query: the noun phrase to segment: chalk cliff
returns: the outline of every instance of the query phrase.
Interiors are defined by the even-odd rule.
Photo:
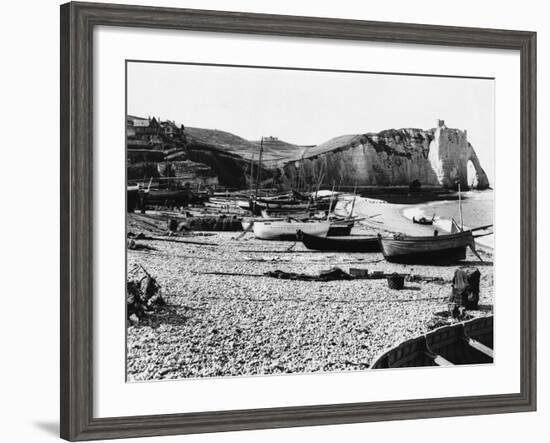
[[[333,183],[351,185],[355,183],[359,186],[409,186],[414,180],[425,186],[440,186],[444,188],[456,188],[459,183],[462,188],[486,189],[489,185],[488,179],[471,144],[467,141],[467,132],[449,128],[440,120],[436,128],[425,130],[410,128],[336,137],[323,144],[305,150],[301,158],[283,165],[281,180],[292,187],[299,183],[314,187],[320,180],[323,187],[329,186]]]
[[[391,129],[379,132],[339,136],[317,146],[299,146],[271,137],[264,138],[260,179],[265,184],[297,189],[315,189],[319,183],[326,188],[332,185],[385,187],[409,186],[413,183],[427,186],[454,188],[459,184],[464,188],[484,189],[489,187],[489,181],[469,140],[466,131],[448,128],[441,119],[435,128],[425,130],[413,128]],[[192,183],[240,188],[250,187],[257,176],[260,142],[249,141],[225,131],[178,126],[172,121],[127,116],[127,179],[146,180],[151,177],[172,177]]]

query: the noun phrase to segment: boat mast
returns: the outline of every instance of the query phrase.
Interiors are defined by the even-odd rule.
[[[356,200],[356,195],[357,185],[355,182],[354,190],[354,194],[352,203],[352,207],[350,212],[348,216],[348,218],[352,218],[353,217],[353,213]]]
[[[462,206],[461,191],[461,187],[459,182],[458,186],[459,202],[460,221],[461,225],[461,229],[463,232],[463,219]]]
[[[300,160],[300,165],[298,175],[298,179],[297,192],[300,193],[301,193],[302,183],[303,163],[303,154]]]
[[[252,152],[251,158],[250,161],[250,188],[251,190],[254,184],[254,172],[253,174],[254,168],[253,170],[254,164],[254,160],[255,152]]]
[[[333,180],[333,183],[331,195],[329,203],[329,206],[327,216],[327,222],[330,218],[331,211],[334,195],[335,183]]]
[[[259,157],[258,166],[257,177],[255,193],[255,199],[259,198],[258,197],[260,184],[261,176],[262,159],[263,149],[263,138],[262,136],[261,140]]]

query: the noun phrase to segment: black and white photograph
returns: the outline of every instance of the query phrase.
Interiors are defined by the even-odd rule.
[[[550,62],[550,8],[533,0],[507,3],[464,1],[452,9],[435,0],[377,2],[284,0],[257,2],[246,0],[79,0],[5,2],[3,27],[2,113],[4,144],[2,242],[2,441],[13,443],[148,441],[155,443],[314,443],[427,442],[441,438],[447,443],[539,441],[550,420],[550,387],[538,375],[550,369],[550,328],[545,271],[550,265],[550,201],[541,190],[550,189],[550,150],[545,145],[545,122],[550,118],[550,90],[545,83]]]
[[[127,326],[126,373],[127,382],[179,379],[360,371],[412,367],[493,364],[493,259],[495,170],[494,78],[464,77],[331,70],[127,60],[126,65],[126,322]]]

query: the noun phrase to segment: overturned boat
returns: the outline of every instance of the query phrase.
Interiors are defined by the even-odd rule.
[[[307,248],[313,250],[339,252],[380,252],[380,245],[377,237],[357,236],[336,236],[334,237],[314,235],[299,231],[297,237]]]
[[[421,336],[404,342],[380,355],[371,366],[371,369],[395,368],[429,366],[446,366],[493,363],[493,316],[487,316],[452,325],[440,327]]]

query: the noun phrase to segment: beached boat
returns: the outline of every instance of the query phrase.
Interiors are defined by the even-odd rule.
[[[250,200],[248,200],[240,199],[236,201],[237,206],[242,209],[245,210],[250,210],[252,209]]]
[[[301,201],[294,200],[274,201],[269,201],[258,199],[254,203],[258,208],[263,209],[272,210],[301,211],[305,211],[309,210],[313,206],[309,203],[305,203]]]
[[[170,189],[150,189],[147,195],[146,200],[146,204],[150,205],[167,206],[187,206],[192,199],[192,191],[184,189],[179,189],[174,190]]]
[[[252,204],[261,209],[274,210],[300,210],[333,211],[337,203],[337,200],[321,199],[311,199],[280,197],[269,197],[265,196],[254,199]]]
[[[241,224],[243,231],[245,231],[250,230],[251,226],[257,221],[259,222],[272,221],[285,221],[288,219],[281,217],[264,218],[254,217],[246,217],[241,220]]]
[[[427,366],[445,366],[489,363],[493,363],[493,316],[487,316],[436,329],[416,338],[404,342],[380,355],[371,366],[371,369],[395,368]]]
[[[433,263],[435,264],[452,263],[466,258],[466,248],[469,246],[476,255],[474,238],[471,230],[451,234],[428,236],[411,236],[397,235],[392,238],[379,236],[380,248],[386,260],[391,262],[411,264]]]
[[[265,240],[296,240],[296,235],[299,230],[308,234],[320,236],[326,236],[330,226],[330,222],[310,222],[276,221],[256,220],[253,225],[254,237]]]
[[[358,236],[326,237],[308,234],[309,233],[299,232],[296,237],[302,241],[307,248],[312,250],[342,252],[380,252],[380,246],[377,237]]]
[[[266,219],[271,218],[292,218],[298,220],[305,220],[310,218],[310,211],[304,211],[300,210],[296,211],[288,210],[274,210],[262,209],[261,212],[261,216]]]
[[[435,215],[431,218],[433,219],[428,219],[424,217],[417,219],[413,216],[413,218],[412,220],[414,224],[429,225],[433,225]]]

